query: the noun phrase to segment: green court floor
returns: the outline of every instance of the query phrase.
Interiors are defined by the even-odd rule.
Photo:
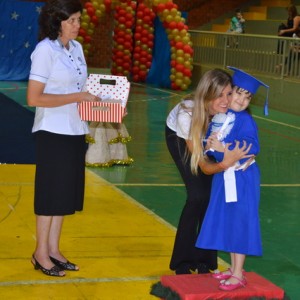
[[[247,271],[253,271],[263,276],[284,289],[289,297],[294,300],[300,299],[300,262],[298,257],[300,250],[300,156],[300,116],[299,118],[300,109],[296,112],[298,115],[288,114],[270,109],[269,117],[264,117],[262,108],[253,106],[252,113],[258,125],[261,145],[261,154],[256,158],[261,170],[261,200],[260,211],[264,253],[261,258],[251,257],[247,258],[245,267]],[[89,168],[93,173],[109,182],[170,224],[176,227],[180,213],[185,201],[185,191],[180,178],[167,150],[164,139],[164,127],[167,114],[185,93],[152,87],[142,84],[132,84],[127,108],[128,114],[124,120],[132,140],[128,145],[128,153],[135,160],[131,166],[125,167],[117,166],[105,169]],[[21,104],[25,106],[26,82],[0,82],[0,91]],[[221,258],[228,262],[229,257],[224,253],[220,253]],[[167,270],[168,266],[166,265],[162,268]]]

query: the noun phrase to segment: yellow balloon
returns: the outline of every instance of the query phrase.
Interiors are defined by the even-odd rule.
[[[177,23],[181,22],[181,16],[177,16],[179,15],[175,16],[175,18],[174,18]]]
[[[99,7],[100,12],[103,12],[101,13],[105,12],[106,8],[104,4],[100,4]]]
[[[179,33],[182,37],[185,36],[186,36],[187,32],[187,30],[186,29],[182,29]]]
[[[177,9],[176,8],[172,8],[170,11],[170,13],[173,17],[177,16]]]
[[[176,72],[175,75],[176,79],[182,79],[184,77],[182,72]]]
[[[180,57],[176,57],[176,61],[181,64],[185,63],[185,61],[183,57],[179,56]]]
[[[181,79],[177,79],[176,78],[175,83],[179,88],[181,86],[183,82],[182,81]]]
[[[178,42],[182,40],[181,36],[180,35],[176,35],[174,39],[177,43]]]
[[[90,22],[90,19],[89,15],[85,14],[83,14],[81,18],[83,22],[84,21],[88,23]]]
[[[105,7],[103,11],[102,11],[99,9],[98,8],[95,12],[95,15],[100,18],[102,15],[105,9]]]
[[[94,31],[93,29],[88,29],[87,32],[89,36],[93,35]]]
[[[184,51],[182,49],[178,49],[176,52],[177,56],[184,56]]]
[[[78,36],[76,39],[78,42],[82,44],[84,40],[82,36]]]
[[[96,1],[92,1],[93,6],[96,10],[99,6],[99,3]]]
[[[86,22],[81,22],[81,27],[84,29],[88,29],[88,23]]]
[[[182,83],[182,85],[180,86],[182,90],[187,90],[188,86],[187,84]]]
[[[169,22],[173,21],[173,16],[169,14],[169,16],[168,14],[165,18],[165,21],[169,23]]]

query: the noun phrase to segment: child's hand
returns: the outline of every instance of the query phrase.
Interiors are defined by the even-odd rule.
[[[207,141],[207,145],[208,149],[212,149],[219,152],[224,152],[224,145],[219,141],[217,137],[217,133],[213,133],[212,135],[208,137]]]

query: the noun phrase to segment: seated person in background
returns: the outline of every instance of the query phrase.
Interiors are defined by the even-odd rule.
[[[281,23],[278,28],[278,35],[281,36],[292,37],[293,35],[297,30],[299,26],[299,22],[300,20],[298,14],[297,9],[295,5],[290,5],[287,7],[288,17],[286,24],[285,23]],[[295,23],[297,23],[295,29],[294,27]]]
[[[242,12],[240,9],[236,9],[235,14],[235,16],[231,18],[229,32],[236,33],[244,33],[245,31],[244,26],[245,28],[245,20],[243,17]]]
[[[288,37],[292,37],[295,32],[297,32],[298,28],[300,24],[300,18],[299,18],[297,9],[295,5],[290,5],[287,7],[288,17],[286,24],[282,23],[279,25],[278,30],[278,35],[281,36]],[[278,55],[283,53],[283,45],[284,45],[283,41],[278,41],[277,51]]]

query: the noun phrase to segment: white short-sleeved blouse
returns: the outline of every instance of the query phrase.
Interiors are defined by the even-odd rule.
[[[51,94],[66,94],[80,92],[86,81],[87,77],[87,67],[82,47],[77,41],[71,40],[69,51],[64,47],[59,40],[52,41],[47,38],[37,44],[31,56],[32,63],[29,80],[35,80],[45,84],[44,93]],[[36,107],[35,119],[32,131],[35,132],[39,130],[43,130],[59,134],[76,135],[81,135],[89,132],[88,127],[86,122],[81,120],[78,112],[77,103],[73,103],[60,106],[48,108],[44,107]]]
[[[183,100],[182,102],[178,104],[172,109],[167,118],[167,126],[176,133],[177,136],[186,140],[190,139],[189,136],[192,117],[192,113],[191,111],[194,106],[194,101],[192,100]]]

